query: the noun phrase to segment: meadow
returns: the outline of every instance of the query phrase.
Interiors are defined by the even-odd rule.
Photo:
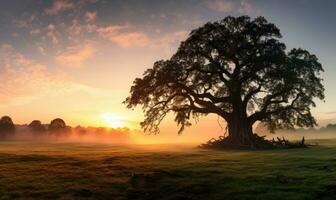
[[[336,199],[336,140],[319,140],[319,146],[303,149],[271,150],[256,151],[234,150],[204,150],[197,148],[193,145],[116,145],[93,143],[0,142],[0,199],[106,199],[119,200],[130,199],[139,200],[144,199],[161,200],[244,199]]]

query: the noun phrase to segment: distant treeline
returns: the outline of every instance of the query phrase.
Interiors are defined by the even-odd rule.
[[[276,131],[277,132],[279,133],[284,132],[288,133],[292,132],[301,133],[318,133],[335,132],[336,130],[336,124],[334,124],[330,123],[325,126],[323,126],[319,128],[300,128],[292,129],[288,130],[284,129]],[[259,123],[255,130],[256,133],[260,135],[266,135],[270,133],[270,132],[266,126],[261,123]]]
[[[72,127],[67,125],[63,119],[59,118],[54,119],[48,124],[44,124],[39,120],[33,120],[31,123],[22,125],[16,125],[13,121],[9,116],[4,116],[0,118],[0,139],[3,140],[28,140],[32,139],[35,140],[71,140],[76,141],[80,140],[83,141],[101,141],[121,143],[130,142],[129,129],[125,128],[116,129],[100,127],[84,127],[80,126]]]
[[[336,129],[336,124],[328,124],[324,127],[322,127],[318,129],[312,128],[307,130],[310,131],[326,131],[324,132],[335,131]],[[304,129],[299,129],[302,130]]]

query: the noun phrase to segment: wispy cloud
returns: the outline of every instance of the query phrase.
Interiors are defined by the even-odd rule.
[[[130,25],[112,25],[105,27],[95,27],[95,31],[103,38],[107,39],[118,46],[124,48],[141,48],[143,47],[155,49],[165,49],[170,48],[173,44],[177,43],[186,38],[188,32],[184,30],[177,31],[173,32],[163,33],[159,33],[157,37],[150,36],[143,31],[142,30],[138,30],[134,27]]]
[[[51,91],[55,91],[54,89],[58,88],[62,88],[63,84],[61,75],[56,75],[48,72],[45,66],[38,63],[34,61],[29,59],[23,55],[17,52],[12,46],[6,44],[1,46],[0,47],[0,77],[1,81],[0,90],[0,98],[2,102],[15,103],[23,103],[26,101],[34,99],[36,96],[45,94]],[[49,90],[52,88],[54,90]]]
[[[42,20],[43,15],[33,15],[27,19],[18,20],[15,22],[17,27],[25,28],[28,34],[39,43],[46,44],[37,48],[38,53],[46,56],[46,50],[50,51],[49,42],[53,45],[51,51],[56,51],[57,55],[56,60],[63,65],[78,67],[82,65],[85,61],[94,55],[95,50],[89,45],[77,45],[88,39],[95,42],[97,46],[103,42],[110,41],[114,47],[127,48],[141,48],[160,49],[166,52],[171,52],[172,47],[176,48],[178,42],[185,38],[186,34],[184,30],[168,31],[156,32],[158,31],[149,32],[141,27],[131,23],[107,24],[103,25],[96,20],[97,16],[97,11],[93,10],[79,9],[88,3],[93,3],[98,2],[93,0],[82,0],[77,2],[68,0],[55,0],[50,8],[44,9],[44,14],[55,15],[50,18],[56,20]],[[64,13],[57,15],[59,12],[75,8],[74,15],[66,15],[68,20],[60,20]],[[161,18],[166,18],[166,14],[161,14]]]
[[[250,0],[212,0],[210,1],[206,1],[206,4],[209,9],[219,12],[235,12],[241,14],[255,15],[259,14],[259,11],[251,4]]]
[[[36,47],[39,53],[44,56],[47,55],[46,51],[44,47],[40,45],[36,45]]]
[[[74,3],[63,0],[57,0],[53,1],[53,2],[52,6],[46,9],[45,10],[44,12],[49,15],[56,15],[60,12],[66,10],[71,9],[75,7],[75,4]]]
[[[34,28],[36,29],[33,29],[29,32],[31,36],[32,35],[39,35],[41,32],[42,31],[38,28]]]
[[[111,26],[100,27],[96,26],[92,29],[95,31],[103,37],[105,38],[109,38],[115,35],[120,34],[121,31],[126,29],[130,26],[126,25],[109,25]]]
[[[233,1],[229,0],[211,0],[213,1],[208,1],[207,4],[209,8],[216,11],[225,12],[230,12],[234,10],[235,9],[235,5]]]
[[[51,71],[45,66],[33,60],[28,58],[17,51],[10,45],[6,44],[0,46],[0,78],[1,82],[0,89],[0,93],[1,105],[20,105],[29,103],[36,99],[53,96],[60,96],[64,94],[72,93],[80,91],[93,96],[106,96],[107,92],[104,90],[73,82],[68,79],[67,75],[59,71]]]
[[[109,39],[114,43],[118,45],[119,46],[126,48],[133,47],[143,47],[150,46],[151,44],[151,42],[147,35],[142,32],[129,32],[127,33],[123,33],[111,36]]]
[[[86,61],[94,56],[96,50],[92,43],[88,42],[87,41],[84,45],[80,45],[72,46],[68,47],[64,52],[61,52],[56,55],[56,59],[61,65],[69,67],[82,67],[85,62]]]
[[[109,40],[113,43],[119,46],[124,48],[137,47],[142,47],[149,46],[150,44],[150,40],[146,34],[142,32],[138,31],[130,30],[133,28],[129,25],[109,25],[111,26],[101,27],[96,27],[96,32],[102,37]]]
[[[92,22],[96,19],[97,15],[97,12],[92,11],[91,13],[91,11],[87,11],[84,15],[86,21],[88,22]]]
[[[49,39],[50,39],[53,44],[58,44],[59,42],[59,40],[57,36],[56,30],[56,26],[53,24],[49,24],[47,27],[47,35]]]

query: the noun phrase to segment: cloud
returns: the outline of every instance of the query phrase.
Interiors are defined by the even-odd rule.
[[[29,31],[30,35],[39,35],[41,32],[42,31],[38,28],[34,29],[33,28],[30,32]]]
[[[114,43],[124,48],[135,47],[143,47],[150,46],[151,44],[150,40],[147,35],[142,32],[130,32],[128,33],[123,33],[111,36],[109,39]]]
[[[59,42],[59,40],[56,33],[56,26],[52,24],[49,24],[47,27],[47,36],[52,40],[50,41],[54,44],[58,44]]]
[[[97,13],[98,12],[93,12],[87,11],[84,15],[86,22],[92,22],[96,19]]]
[[[45,66],[33,60],[26,57],[15,50],[11,45],[6,44],[0,46],[0,78],[1,82],[0,87],[0,96],[1,102],[0,106],[20,105],[27,104],[37,99],[46,98],[44,97],[60,96],[71,93],[81,92],[93,96],[105,96],[109,93],[105,90],[88,86],[70,81],[66,75],[59,71],[51,71]]]
[[[96,51],[92,43],[87,42],[87,43],[83,45],[71,46],[67,48],[64,52],[61,52],[56,55],[56,59],[61,65],[71,67],[80,67],[89,59],[93,57]]]
[[[151,45],[149,37],[144,33],[140,31],[134,31],[130,30],[132,27],[128,25],[110,25],[112,26],[102,27],[96,27],[96,32],[102,37],[109,40],[115,44],[121,47],[125,48],[138,47],[142,47],[149,46]]]
[[[52,6],[46,9],[45,10],[44,12],[48,15],[56,15],[60,12],[66,10],[71,9],[75,7],[75,4],[64,0],[57,0],[53,1],[53,2]]]
[[[44,56],[46,55],[46,51],[42,46],[38,45],[37,44],[37,49],[40,54]]]
[[[134,30],[135,28],[129,25],[112,25],[105,27],[95,27],[95,31],[102,37],[123,48],[139,48],[143,47],[155,49],[165,49],[169,48],[174,44],[181,41],[181,40],[186,38],[188,32],[183,30],[169,33],[162,34],[156,37],[150,36],[143,31],[139,30]]]
[[[47,72],[46,67],[34,61],[27,58],[21,54],[15,51],[13,47],[9,45],[2,45],[0,48],[0,78],[1,82],[0,89],[0,98],[3,103],[23,103],[29,100],[33,99],[38,95],[42,95],[47,93],[49,88],[62,88],[63,84],[60,76]]]
[[[95,27],[97,33],[106,38],[110,38],[109,37],[114,35],[119,34],[119,32],[128,28],[130,26],[126,25],[109,25],[111,26],[101,27],[97,27],[96,25],[96,29]]]
[[[212,10],[220,12],[236,12],[241,14],[254,15],[258,15],[260,12],[253,6],[249,0],[212,0],[206,2],[208,8],[209,8]]]
[[[235,9],[235,5],[233,1],[227,0],[212,0],[214,1],[209,1],[207,4],[209,8],[216,11],[225,12],[230,12],[234,10]]]
[[[76,41],[80,38],[79,37],[82,33],[83,27],[77,19],[73,19],[75,20],[72,20],[72,24],[66,28],[66,32],[68,35],[68,39],[73,40],[71,41]]]

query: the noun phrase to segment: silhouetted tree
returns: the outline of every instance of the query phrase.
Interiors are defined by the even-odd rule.
[[[326,127],[326,128],[331,130],[332,129],[336,129],[336,124],[328,124]]]
[[[71,128],[67,126],[63,119],[57,118],[53,120],[52,120],[49,125],[49,128],[48,129],[50,133],[58,135],[66,134],[70,132],[71,130]]]
[[[86,128],[79,125],[75,127],[75,131],[78,135],[82,136],[87,134],[87,132]]]
[[[28,126],[31,131],[35,133],[42,133],[46,131],[46,130],[45,126],[40,122],[42,121],[37,120],[33,120]]]
[[[190,124],[191,119],[210,114],[216,114],[223,118],[228,124],[228,140],[236,144],[251,144],[253,136],[252,126],[255,122],[260,121],[267,125],[270,130],[281,128],[311,127],[316,125],[316,121],[311,113],[311,107],[315,105],[313,98],[324,99],[324,89],[320,75],[323,69],[316,56],[303,49],[293,49],[287,52],[285,44],[280,41],[281,35],[279,30],[274,24],[268,23],[265,18],[259,17],[252,20],[246,16],[239,17],[227,17],[220,21],[206,24],[198,29],[192,31],[187,39],[181,43],[176,53],[168,60],[162,60],[155,62],[153,68],[146,70],[142,78],[136,78],[130,91],[130,96],[124,101],[129,109],[141,104],[145,113],[145,118],[141,125],[145,130],[156,133],[160,132],[158,126],[165,116],[170,112],[175,113],[175,120],[180,127],[179,134]]]
[[[14,135],[15,131],[15,126],[12,120],[9,116],[3,116],[2,118],[1,116],[0,123],[0,137],[1,139],[5,139],[13,135]]]

